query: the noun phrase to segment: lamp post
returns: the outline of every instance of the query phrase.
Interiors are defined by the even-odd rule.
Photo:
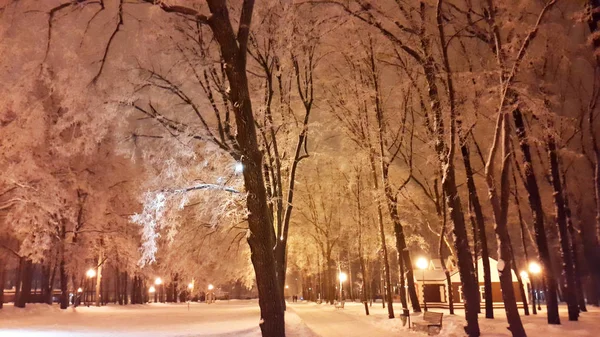
[[[157,302],[157,294],[158,292],[158,298],[162,303],[162,294],[161,287],[162,283],[163,283],[161,278],[159,277],[158,276],[155,280],[154,284],[158,287],[158,289],[157,293],[155,293],[155,302]]]
[[[212,291],[214,288],[215,287],[211,284],[209,284],[208,287],[209,292],[207,294],[207,304],[214,302],[214,296]]]
[[[340,272],[338,276],[340,284],[340,302],[342,302],[343,292],[342,293],[343,281],[344,283],[347,279],[347,274],[343,272]]]
[[[534,311],[533,309],[534,315],[536,312],[535,307],[535,303],[537,299],[537,310],[541,310],[539,294],[537,292],[534,284],[533,283],[533,279],[539,275],[542,271],[541,265],[536,262],[531,262],[528,267],[529,273],[532,274],[531,283],[532,281],[532,291],[534,299],[533,302]]]
[[[190,310],[190,305],[191,297],[194,287],[194,283],[192,282],[188,284],[188,295],[187,297],[188,311]]]
[[[534,297],[535,296],[533,290],[532,283],[532,279],[531,279],[526,271],[521,271],[520,274],[521,278],[527,282],[527,293],[532,295],[531,296],[530,300],[532,304],[532,312],[535,316],[537,313]]]
[[[93,282],[92,280],[96,275],[96,273],[94,269],[90,268],[86,273],[86,277],[87,276],[89,281],[86,282],[86,288],[88,285],[87,283],[91,283]],[[86,298],[86,304],[89,308],[89,302],[87,296],[86,297],[84,293],[84,297]],[[93,288],[93,284],[91,284],[92,289]],[[88,292],[87,291],[89,297],[89,290]]]
[[[154,294],[154,302],[156,302],[157,296],[156,298],[157,294],[156,296],[156,290],[154,286],[150,286],[149,291],[148,289],[149,294]]]
[[[421,269],[422,271],[422,291],[423,297],[424,311],[426,312],[428,311],[425,296],[425,270],[429,267],[429,263],[427,259],[423,257],[421,257],[417,259],[416,264],[417,268]]]

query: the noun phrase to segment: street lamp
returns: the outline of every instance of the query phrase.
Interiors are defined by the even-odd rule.
[[[194,286],[194,283],[192,282],[188,284],[188,292],[187,296],[188,312],[190,309],[190,303],[193,290]]]
[[[340,272],[338,278],[339,276],[340,286],[340,302],[342,302],[343,290],[342,291],[343,285],[343,281],[344,283],[347,279],[347,274],[343,272]]]
[[[162,303],[162,288],[159,286],[161,286],[163,282],[161,278],[159,277],[158,276],[155,280],[154,284],[157,286],[158,290],[155,294],[155,302],[159,302],[157,300],[157,297]]]
[[[85,273],[89,280],[90,281],[86,282],[86,289],[88,285],[89,287],[89,283],[92,283],[91,285],[93,288],[92,278],[94,278],[96,275],[96,271],[92,268],[91,268]],[[88,302],[89,291],[87,291],[84,295],[86,304],[89,308],[89,300]],[[87,297],[86,295],[87,292]]]
[[[540,274],[542,272],[542,268],[540,264],[536,262],[531,262],[528,267],[529,272],[533,275],[531,280],[532,284],[532,291],[534,299],[533,304],[534,309],[533,312],[536,313],[535,308],[535,303],[537,299],[537,310],[541,310],[539,294],[536,292],[540,291],[535,289],[535,285],[533,283],[533,278]]]
[[[532,281],[529,277],[529,274],[525,271],[521,271],[520,274],[522,280],[526,280],[524,281],[527,282],[527,293],[532,295],[530,299],[532,303],[532,312],[534,315],[537,314],[534,297],[535,296],[533,292],[532,285]]]
[[[429,267],[429,263],[427,259],[423,257],[421,257],[417,259],[416,264],[417,268],[421,269],[422,271],[422,288],[424,308],[424,311],[428,311],[425,296],[425,270]]]
[[[212,291],[214,288],[215,287],[211,284],[209,284],[208,287],[209,292],[207,294],[207,299],[206,297],[207,304],[214,302],[214,295]]]
[[[156,296],[156,290],[154,286],[150,286],[148,290],[148,291],[151,297],[151,294],[154,294],[154,301],[156,304],[157,296],[156,298],[157,294]],[[150,301],[149,299],[148,301]]]

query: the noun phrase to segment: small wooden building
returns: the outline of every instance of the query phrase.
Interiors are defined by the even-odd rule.
[[[414,269],[414,275],[418,296],[421,303],[423,303],[423,295],[429,307],[448,307],[448,288],[445,274],[440,260],[436,259],[430,261],[428,268],[424,270],[418,269]],[[455,306],[460,307],[464,302],[462,291],[462,286],[458,269],[451,263],[447,263],[447,268],[450,272],[451,289]],[[498,263],[495,259],[489,258],[492,284],[492,297],[495,307],[502,307],[503,303],[501,287],[499,282]],[[477,262],[477,274],[480,291],[479,290],[482,306],[485,302],[485,294],[483,272],[483,264],[480,257]],[[522,298],[515,273],[513,269],[512,273],[513,285],[517,302],[522,304]]]

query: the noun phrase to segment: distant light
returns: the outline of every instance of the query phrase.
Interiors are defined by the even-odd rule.
[[[156,278],[154,283],[156,284],[154,285],[161,285],[163,283],[161,278],[159,276],[158,278]]]
[[[87,277],[92,278],[96,276],[96,273],[94,269],[89,269],[86,273]]]
[[[289,286],[287,285],[284,286],[286,287],[284,288],[289,289]]]
[[[211,284],[208,285],[208,290],[213,290],[214,288],[215,287]]]
[[[244,167],[243,163],[239,162],[236,162],[234,169],[234,171],[236,174],[240,174],[243,173]]]
[[[82,293],[83,291],[83,290],[81,287],[77,289],[78,294],[79,293]]]
[[[155,293],[156,290],[154,286],[151,286],[148,291],[150,292],[148,293]]]
[[[521,278],[526,279],[528,278],[528,273],[525,271],[521,271],[520,274]]]
[[[193,283],[189,283],[188,285],[188,289],[193,290],[194,286]]]
[[[347,279],[347,274],[343,272],[340,272],[338,276],[340,281],[341,282],[345,282]]]
[[[531,262],[528,268],[530,273],[535,274],[539,274],[542,270],[541,266],[536,262]]]
[[[417,259],[416,264],[417,268],[424,270],[428,268],[429,264],[428,260],[426,258],[422,257],[421,257]]]

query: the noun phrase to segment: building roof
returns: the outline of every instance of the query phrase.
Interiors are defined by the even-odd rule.
[[[416,281],[444,281],[447,279],[443,270],[425,270],[415,269],[414,272],[414,277]]]

